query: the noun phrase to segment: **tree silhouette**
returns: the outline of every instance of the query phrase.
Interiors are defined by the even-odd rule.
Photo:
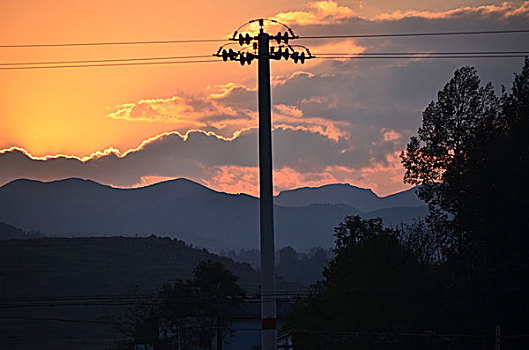
[[[305,349],[348,349],[358,347],[369,348],[379,341],[378,332],[407,332],[421,330],[427,326],[425,320],[429,313],[429,306],[416,298],[418,294],[427,291],[429,287],[424,269],[420,265],[417,258],[412,251],[400,243],[398,230],[384,228],[381,219],[364,220],[358,216],[348,216],[335,230],[335,257],[323,271],[324,280],[311,288],[311,294],[307,299],[296,303],[291,319],[285,328],[293,334],[296,348]],[[355,332],[366,335],[354,337]],[[374,333],[373,337],[367,334]]]
[[[456,308],[468,310],[466,318],[460,321],[469,328],[485,330],[500,322],[513,332],[526,330],[529,324],[520,309],[528,307],[527,297],[529,290],[529,284],[526,277],[529,273],[529,258],[526,252],[529,242],[529,226],[525,217],[528,211],[529,144],[529,61],[526,57],[522,73],[516,74],[511,91],[507,93],[504,87],[501,98],[496,98],[490,84],[481,88],[475,68],[466,67],[458,69],[450,81],[423,113],[423,122],[416,137],[412,137],[401,157],[406,170],[405,181],[411,184],[420,184],[419,196],[428,203],[430,211],[428,220],[434,231],[444,239],[444,249],[449,259],[443,267],[447,273],[447,282],[455,293],[473,295],[473,300],[461,302]]]
[[[196,266],[191,279],[175,281],[174,283],[167,283],[158,290],[159,302],[153,305],[152,300],[148,307],[135,306],[133,312],[129,313],[124,323],[134,323],[132,334],[126,334],[133,339],[134,344],[152,344],[157,349],[172,349],[174,345],[182,349],[195,349],[199,347],[203,349],[211,349],[214,336],[217,335],[217,349],[221,349],[224,335],[230,334],[230,322],[228,317],[232,311],[239,307],[245,296],[244,290],[239,287],[237,283],[238,278],[220,262],[206,260]]]
[[[455,228],[458,224],[458,215],[461,211],[461,195],[465,189],[461,176],[468,164],[468,158],[474,147],[479,133],[490,128],[498,114],[498,100],[490,83],[482,87],[476,69],[469,67],[463,67],[455,71],[453,77],[438,94],[436,100],[431,102],[424,111],[422,124],[418,131],[418,136],[411,137],[406,149],[401,155],[402,162],[406,170],[404,181],[414,185],[420,185],[418,192],[419,197],[428,203],[430,212],[428,220],[435,230],[444,234],[446,254],[462,252],[467,247],[468,239],[464,231]]]

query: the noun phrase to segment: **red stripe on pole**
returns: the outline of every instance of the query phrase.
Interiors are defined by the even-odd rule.
[[[272,329],[276,329],[277,327],[277,322],[275,318],[269,318],[267,319],[262,319],[262,328],[263,330]]]

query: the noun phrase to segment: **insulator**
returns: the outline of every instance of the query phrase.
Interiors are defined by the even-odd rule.
[[[258,49],[258,45],[257,42],[254,42],[253,45],[253,49],[256,50]]]
[[[222,57],[223,61],[225,61],[226,62],[228,58],[228,54],[226,50],[224,48],[222,51]]]
[[[228,52],[228,57],[229,55],[230,60],[232,60],[232,61],[236,59],[236,55],[237,57],[238,53],[234,52],[233,49],[230,48]]]
[[[289,53],[288,49],[284,51],[283,54],[282,53],[284,59],[287,60],[288,60],[289,56],[290,56]]]
[[[270,53],[273,54],[275,53],[275,47],[270,47]]]
[[[305,59],[305,55],[304,52],[302,52],[299,59],[300,59],[301,64],[304,64]]]
[[[294,63],[298,63],[297,62],[299,58],[299,54],[298,52],[294,52],[291,56],[294,61]]]
[[[285,44],[288,44],[289,37],[288,32],[285,32],[283,36],[283,40]]]
[[[276,35],[276,40],[278,44],[281,44],[281,32],[278,32],[277,37]]]
[[[245,38],[245,42],[248,46],[249,45],[252,39],[250,35],[247,33],[246,32]]]
[[[241,46],[243,45],[245,40],[244,39],[243,35],[241,34],[239,34],[238,41]]]
[[[249,65],[250,65],[253,59],[254,59],[254,55],[250,53],[247,53],[246,58],[248,66]]]
[[[244,54],[245,53],[241,53],[240,58],[240,64],[243,66],[244,65],[246,60]]]

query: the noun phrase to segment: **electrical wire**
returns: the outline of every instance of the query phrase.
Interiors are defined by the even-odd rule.
[[[108,321],[94,320],[71,319],[53,318],[28,317],[14,316],[13,317],[9,316],[0,316],[0,320],[4,320],[25,321],[51,321],[69,323],[79,323],[102,324],[112,324],[114,323]]]
[[[61,65],[39,66],[32,66],[10,67],[0,67],[0,70],[21,70],[44,69],[71,68],[105,67],[126,66],[156,65],[182,64],[210,63],[217,62],[222,62],[222,60],[196,60],[194,61],[183,61],[145,62],[134,62],[118,63],[96,64],[84,64],[78,65],[74,64],[68,65]]]
[[[329,39],[352,38],[367,38],[390,37],[402,37],[425,36],[442,36],[465,35],[507,34],[529,33],[529,29],[512,29],[510,30],[473,31],[441,32],[429,32],[407,33],[390,33],[368,34],[355,34],[333,35],[309,36],[300,36],[299,39]],[[142,45],[165,44],[198,43],[221,42],[229,41],[227,39],[184,39],[180,40],[164,40],[142,41],[122,41],[110,42],[58,43],[30,44],[6,44],[0,45],[0,48],[28,48],[51,47],[65,47],[88,46],[105,46],[128,45]]]
[[[525,55],[529,54],[529,51],[465,51],[431,52],[424,51],[422,52],[364,52],[354,53],[350,52],[334,53],[314,53],[314,55],[319,56],[367,56],[380,55],[382,56],[387,55],[391,56],[398,55],[500,55],[521,54]]]
[[[179,59],[202,58],[210,58],[212,55],[191,55],[187,56],[172,56],[150,57],[135,57],[129,58],[107,59],[83,60],[57,61],[43,61],[21,62],[10,62],[4,63],[0,62],[0,66],[12,66],[41,65],[69,65],[89,63],[103,63],[120,62],[143,61],[154,61]],[[454,51],[450,52],[372,52],[350,53],[315,53],[316,56],[380,56],[415,55],[512,55],[529,54],[529,51],[469,51],[461,52]]]
[[[136,58],[138,57],[130,58],[108,59],[86,60],[60,61],[44,61],[22,62],[15,62],[1,63],[0,61],[0,66],[21,65],[45,65],[68,64],[91,63],[121,62],[132,61],[141,61],[162,60],[179,59],[202,58],[211,58],[213,55],[193,55],[191,56],[172,56],[154,57]]]
[[[208,60],[172,61],[160,61],[165,59],[169,60],[172,57],[157,57],[155,58],[138,58],[109,60],[77,61],[61,61],[69,64],[51,64],[60,62],[51,62],[17,63],[13,62],[7,63],[0,63],[0,70],[23,70],[46,69],[73,68],[87,68],[106,67],[129,66],[158,65],[188,64],[224,62],[218,59]],[[436,54],[410,53],[397,54],[383,53],[379,54],[375,53],[370,53],[369,55],[347,54],[319,54],[311,59],[394,59],[417,58],[453,59],[472,58],[522,58],[527,56],[529,52],[517,54],[476,54],[464,53],[458,54],[440,53]],[[99,62],[102,64],[75,64],[75,62]],[[29,65],[25,66],[24,64],[42,64],[40,65]],[[185,56],[174,56],[182,59]],[[114,63],[102,63],[104,62],[116,62]],[[141,62],[130,62],[132,61],[143,61]],[[189,56],[193,58],[199,56]]]
[[[228,40],[226,39],[185,39],[181,40],[166,40],[144,41],[130,41],[108,42],[96,42],[74,43],[57,43],[35,44],[14,44],[10,45],[8,44],[0,45],[0,48],[28,48],[51,47],[61,47],[96,46],[107,46],[130,45],[148,45],[169,44],[196,43],[223,42]]]
[[[480,58],[478,59],[487,58],[522,58],[528,55],[451,55],[453,56],[447,55],[396,55],[392,56],[386,55],[388,56],[337,56],[313,57],[313,59],[394,59],[417,58],[442,59],[452,59],[475,58]]]
[[[426,36],[444,36],[467,35],[476,35],[499,34],[508,34],[525,33],[529,33],[529,29],[521,29],[519,30],[503,30],[481,31],[467,31],[445,32],[400,33],[391,33],[369,34],[355,34],[333,35],[309,36],[300,36],[299,39],[331,39],[354,38],[371,38],[394,37],[403,37]]]

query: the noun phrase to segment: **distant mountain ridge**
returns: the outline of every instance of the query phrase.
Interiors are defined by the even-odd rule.
[[[329,184],[318,187],[305,187],[281,192],[276,196],[275,201],[276,205],[291,206],[305,206],[311,204],[322,204],[326,203],[335,204],[347,204],[364,212],[394,207],[420,207],[425,205],[417,196],[414,188],[383,197],[380,197],[371,190],[362,188],[348,184]]]
[[[90,180],[71,178],[48,182],[23,179],[16,180],[0,187],[0,220],[28,231],[32,230],[53,236],[77,236],[146,235],[155,234],[178,238],[190,243],[216,251],[227,248],[258,248],[258,199],[245,194],[231,194],[215,191],[188,179],[175,179],[139,188],[122,189],[100,184]],[[388,222],[396,224],[425,216],[426,210],[410,190],[386,197],[378,197],[372,191],[348,185],[335,184],[312,189],[306,188],[281,192],[275,200],[276,247],[288,245],[301,249],[317,246],[330,247],[334,243],[333,229],[345,216],[359,214],[368,218],[377,213]]]

